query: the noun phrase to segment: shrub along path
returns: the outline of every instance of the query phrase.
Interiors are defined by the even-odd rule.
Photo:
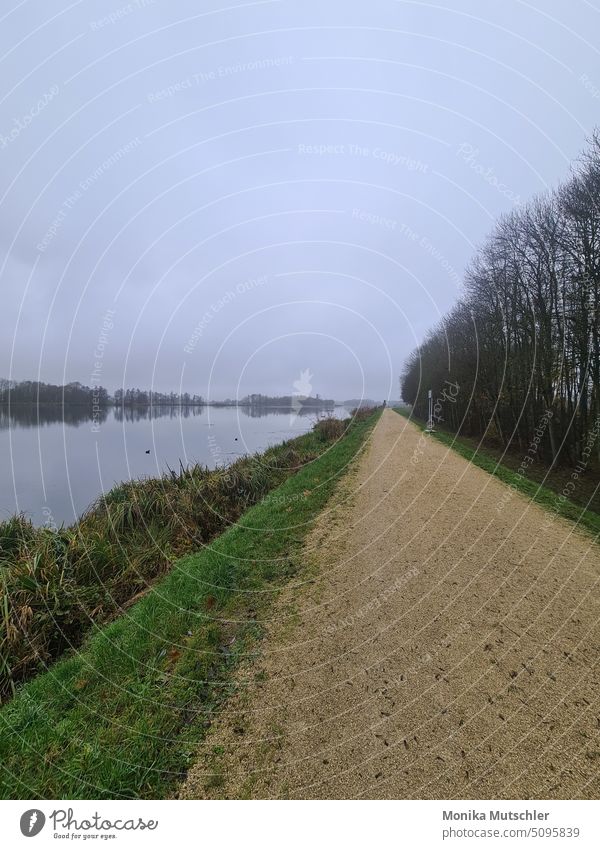
[[[167,575],[114,622],[95,628],[76,655],[57,663],[25,685],[18,687],[15,697],[0,710],[0,798],[156,798],[171,792],[187,769],[214,716],[231,691],[231,674],[239,659],[256,650],[273,597],[300,567],[302,541],[334,490],[337,481],[362,448],[378,414],[353,423],[343,438],[331,441],[344,426],[319,425],[310,437],[301,438],[303,450],[314,450],[317,457],[246,512],[237,523],[200,552],[178,560]]]
[[[180,797],[403,798],[596,798],[600,792],[599,706],[600,684],[598,667],[600,551],[591,534],[510,489],[392,411],[383,412],[355,478],[345,477],[335,509],[322,517],[305,548],[314,582],[286,589],[276,604],[278,615],[269,626],[263,657],[243,669],[237,692],[201,746],[200,757],[179,793]]]

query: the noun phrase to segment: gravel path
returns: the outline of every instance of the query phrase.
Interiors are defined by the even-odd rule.
[[[333,504],[313,530],[306,549],[306,582],[282,593],[259,660],[241,670],[238,689],[208,737],[179,795],[183,798],[591,798],[600,796],[599,606],[600,547],[574,525],[537,506],[388,410],[383,413],[357,468],[345,478]]]

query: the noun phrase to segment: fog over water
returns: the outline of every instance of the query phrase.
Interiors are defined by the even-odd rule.
[[[461,0],[451,2],[254,2],[230,5],[142,0],[48,5],[40,0],[5,9],[1,25],[3,90],[0,117],[1,272],[3,301],[0,323],[1,377],[90,382],[92,375],[111,389],[124,385],[186,390],[217,398],[250,392],[289,393],[303,371],[310,370],[312,392],[327,397],[398,397],[398,374],[405,356],[457,298],[464,267],[498,215],[563,177],[597,121],[600,87],[598,51],[590,39],[599,26],[599,10],[585,1],[485,4]]]

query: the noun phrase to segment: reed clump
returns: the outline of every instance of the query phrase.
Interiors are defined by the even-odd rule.
[[[329,417],[318,420],[314,427],[314,431],[318,438],[323,442],[333,442],[343,437],[346,431],[348,425],[348,421],[339,419],[332,417]]]

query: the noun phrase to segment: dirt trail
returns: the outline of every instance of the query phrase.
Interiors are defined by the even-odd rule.
[[[259,660],[241,671],[239,689],[210,734],[180,794],[184,798],[597,798],[600,794],[600,687],[598,667],[600,547],[568,522],[534,505],[422,432],[392,411],[385,411],[356,470],[345,479],[332,508],[322,515],[307,545],[307,572],[315,580],[283,592]]]

